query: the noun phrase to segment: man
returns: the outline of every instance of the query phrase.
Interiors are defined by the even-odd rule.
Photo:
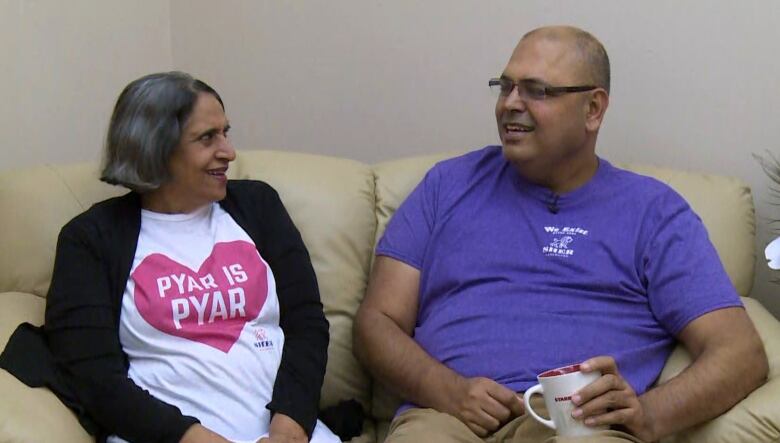
[[[679,195],[658,181],[615,168],[595,154],[596,138],[609,102],[609,61],[603,46],[590,34],[572,27],[546,27],[527,33],[516,47],[500,79],[490,81],[500,92],[495,111],[502,147],[488,147],[436,165],[396,212],[379,244],[367,295],[358,313],[355,328],[355,346],[358,357],[375,376],[407,400],[392,423],[387,442],[543,441],[554,433],[525,416],[519,394],[535,383],[536,373],[580,361],[584,372],[601,371],[602,377],[573,396],[573,417],[589,426],[612,426],[592,441],[653,441],[719,415],[760,385],[768,372],[763,347],[698,218]],[[683,343],[693,357],[693,364],[668,383],[652,387],[677,339]]]

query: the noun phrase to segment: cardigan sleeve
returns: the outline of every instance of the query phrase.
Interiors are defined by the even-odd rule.
[[[117,317],[112,303],[109,264],[101,252],[111,250],[111,244],[102,250],[98,245],[101,240],[99,230],[84,221],[82,217],[71,222],[62,229],[58,239],[52,282],[47,299],[45,318],[45,330],[48,343],[60,373],[88,414],[109,434],[115,434],[126,440],[136,442],[178,442],[189,427],[198,422],[195,418],[182,415],[179,409],[157,399],[139,387],[127,376],[126,359],[119,342]]]
[[[263,219],[263,238],[258,245],[261,255],[266,258],[274,274],[280,306],[280,325],[286,337],[280,365],[275,382],[271,401],[267,406],[272,412],[285,414],[299,423],[310,437],[316,422],[320,396],[327,360],[327,349],[329,338],[328,323],[324,315],[315,274],[309,255],[299,232],[293,223],[275,191],[268,186],[265,191],[261,208],[258,212]]]

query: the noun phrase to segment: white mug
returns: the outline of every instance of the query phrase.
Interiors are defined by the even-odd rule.
[[[535,419],[546,426],[555,430],[558,436],[582,436],[593,435],[600,431],[607,430],[609,426],[593,427],[586,426],[582,421],[574,419],[571,414],[575,407],[571,400],[572,395],[582,388],[601,377],[601,373],[597,371],[586,373],[580,372],[580,365],[577,364],[549,370],[537,376],[538,384],[525,391],[523,398],[526,410]],[[530,402],[531,397],[537,393],[543,395],[546,406],[551,419],[542,418],[532,408]]]

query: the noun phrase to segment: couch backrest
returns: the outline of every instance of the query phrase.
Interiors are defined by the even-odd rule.
[[[272,185],[279,193],[284,204],[301,233],[310,253],[317,276],[325,312],[330,324],[329,358],[326,378],[322,393],[322,405],[332,405],[341,400],[355,398],[368,407],[370,403],[370,379],[352,354],[352,326],[354,317],[365,292],[373,248],[376,226],[374,206],[374,180],[370,167],[352,160],[312,155],[269,151],[241,152],[234,170],[238,178],[260,179]]]
[[[724,265],[727,272],[740,295],[747,297],[752,287],[753,273],[755,262],[755,215],[751,191],[747,184],[736,178],[643,165],[617,163],[615,166],[653,177],[669,185],[684,197],[703,221]],[[377,215],[378,219],[377,239],[382,235],[387,223],[399,205],[434,164],[459,153],[441,153],[432,155],[401,159],[378,164],[373,167],[376,178]]]
[[[242,151],[229,170],[230,178],[260,179],[269,183],[277,190],[308,247],[318,279],[325,311],[329,321],[331,336],[327,374],[322,397],[322,405],[331,405],[340,400],[354,398],[368,406],[370,402],[370,380],[352,354],[352,321],[366,288],[376,229],[374,179],[370,166],[354,161],[332,157],[270,151]],[[3,292],[18,291],[45,297],[50,281],[58,232],[65,223],[98,201],[128,192],[122,188],[108,185],[98,181],[98,168],[96,164],[50,165],[21,170],[0,172],[0,206],[3,210],[0,226],[0,299]]]
[[[309,249],[320,286],[325,311],[331,325],[328,372],[323,390],[323,404],[330,405],[341,399],[354,398],[372,407],[374,417],[385,419],[391,418],[398,401],[377,386],[372,390],[370,379],[353,357],[351,337],[354,315],[364,294],[375,242],[398,206],[434,163],[455,154],[440,154],[403,159],[371,166],[340,158],[274,151],[241,151],[229,174],[231,178],[263,179],[277,189]],[[58,232],[67,221],[96,202],[126,191],[98,182],[96,164],[46,166],[0,173],[0,207],[3,213],[0,223],[0,293],[8,291],[28,292],[43,297],[48,289]],[[659,178],[678,190],[701,216],[732,280],[741,295],[748,295],[751,286],[754,262],[754,219],[752,198],[748,187],[736,179],[656,168],[631,166],[633,170]]]
[[[73,165],[48,165],[20,170],[13,170],[0,173],[0,206],[3,212],[0,224],[0,292],[15,291],[30,293],[44,297],[49,286],[58,234],[63,225],[96,202],[126,192],[121,189],[99,182],[96,164],[77,164]]]
[[[749,186],[734,178],[639,165],[616,164],[616,166],[654,177],[668,184],[684,197],[701,218],[732,282],[740,295],[747,296],[751,290],[755,260],[754,248],[755,224],[753,201]],[[434,164],[458,153],[442,153],[440,154],[395,160],[375,165],[377,212],[378,222],[376,238],[380,238],[390,218],[401,203]],[[373,390],[373,415],[380,420],[390,420],[400,401],[382,386],[377,384]]]

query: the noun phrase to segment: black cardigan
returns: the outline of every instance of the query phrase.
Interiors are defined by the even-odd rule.
[[[178,408],[158,400],[127,377],[128,362],[118,338],[121,302],[134,257],[140,229],[140,196],[133,192],[98,203],[69,222],[60,232],[51,284],[47,298],[45,323],[42,329],[23,325],[12,336],[0,363],[25,383],[49,386],[67,404],[76,410],[87,430],[98,431],[99,438],[114,434],[133,442],[178,442],[184,433],[198,419],[183,415]],[[328,323],[324,316],[315,275],[304,243],[275,191],[266,183],[244,180],[228,182],[226,198],[218,203],[252,239],[274,273],[280,307],[280,325],[285,335],[285,345],[268,409],[290,416],[311,436],[316,421],[319,399],[327,359]],[[100,429],[89,429],[90,418]]]

